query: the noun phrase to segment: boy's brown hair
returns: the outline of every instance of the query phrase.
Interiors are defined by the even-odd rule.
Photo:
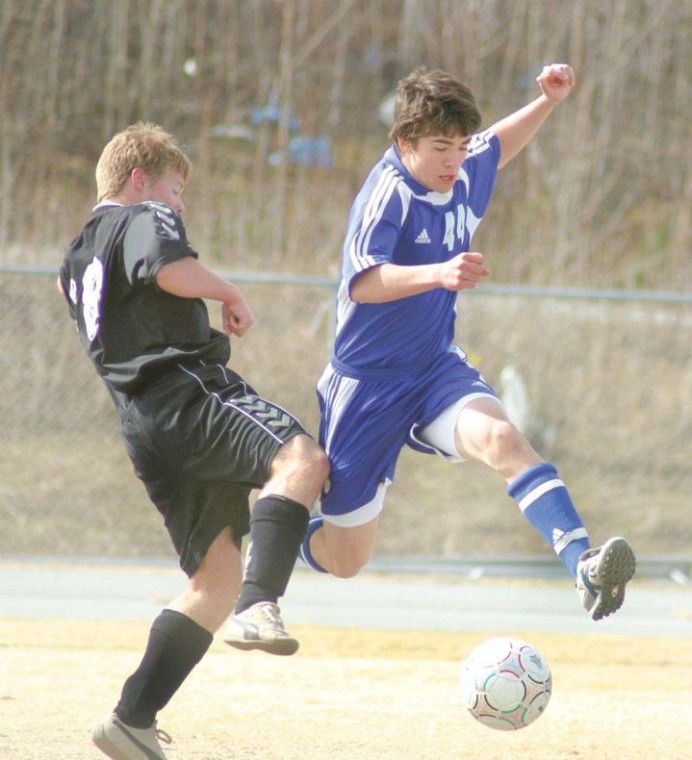
[[[395,102],[394,123],[388,136],[393,140],[400,138],[413,143],[419,138],[427,135],[463,136],[471,135],[479,129],[482,120],[473,95],[470,89],[450,74],[440,70],[427,71],[424,67],[418,67],[398,83]]]
[[[170,171],[178,171],[182,177],[184,182],[188,181],[192,171],[192,164],[177,139],[156,124],[145,122],[138,122],[115,135],[104,148],[96,168],[97,200],[101,202],[104,198],[117,194],[124,185],[133,170],[141,167],[154,182]]]

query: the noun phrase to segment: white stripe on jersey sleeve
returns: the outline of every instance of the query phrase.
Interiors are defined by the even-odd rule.
[[[363,216],[360,227],[354,236],[350,246],[349,253],[354,270],[358,272],[371,267],[375,264],[375,260],[368,254],[370,242],[374,228],[381,219],[388,202],[396,189],[400,179],[398,172],[391,166],[384,169],[376,184],[364,209]]]

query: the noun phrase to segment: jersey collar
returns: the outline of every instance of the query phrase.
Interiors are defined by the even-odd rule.
[[[105,201],[98,203],[93,207],[92,212],[96,211],[103,208],[110,207],[124,207],[125,204],[113,201]]]

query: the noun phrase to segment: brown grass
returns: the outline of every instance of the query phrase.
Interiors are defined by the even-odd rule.
[[[692,706],[692,651],[687,640],[669,639],[522,634],[543,652],[553,669],[554,691],[548,710],[535,724],[517,733],[498,733],[475,722],[460,705],[457,689],[458,663],[475,644],[493,634],[381,631],[305,627],[295,630],[303,643],[300,652],[293,658],[273,658],[259,653],[237,654],[218,641],[159,718],[161,727],[174,736],[168,757],[189,760],[373,760],[427,760],[540,758],[544,760],[650,760],[682,760],[688,756],[689,717]],[[0,620],[1,661],[0,700],[0,757],[15,760],[83,760],[100,756],[90,742],[91,728],[112,709],[123,681],[139,661],[149,624],[129,623]]]

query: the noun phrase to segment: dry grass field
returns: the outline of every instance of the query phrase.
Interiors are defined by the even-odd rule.
[[[160,715],[160,724],[175,740],[166,751],[171,760],[513,760],[522,758],[548,760],[683,760],[688,757],[692,709],[692,649],[689,640],[521,633],[544,653],[553,669],[554,691],[547,711],[536,723],[518,732],[496,732],[474,721],[460,705],[457,688],[459,662],[474,645],[491,634],[351,630],[307,627],[295,630],[303,644],[295,658],[275,658],[259,653],[236,653],[218,641],[169,706]],[[149,624],[0,620],[0,757],[6,760],[87,760],[102,757],[90,743],[91,728],[112,709],[121,684],[139,660]]]

